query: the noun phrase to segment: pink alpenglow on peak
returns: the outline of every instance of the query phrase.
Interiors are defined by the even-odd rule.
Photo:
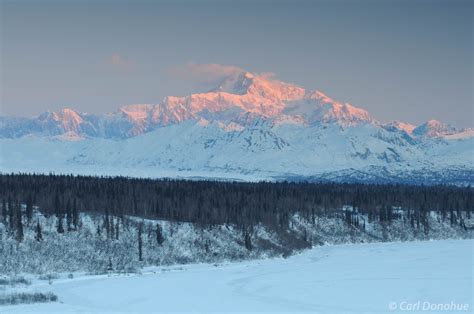
[[[68,133],[78,135],[81,133],[80,130],[81,125],[85,122],[81,114],[70,108],[65,108],[57,112],[46,112],[40,115],[39,115],[37,119],[42,128],[50,128],[54,126],[55,130],[54,134],[63,134]]]
[[[42,121],[52,120],[60,122],[66,124],[71,124],[76,125],[81,124],[83,120],[79,113],[74,110],[70,108],[64,108],[57,112],[46,112],[39,116],[39,119],[44,120]]]
[[[127,105],[120,108],[119,111],[126,115],[130,120],[135,121],[140,121],[148,119],[149,116],[153,111],[156,105],[148,104],[133,104],[131,105]]]
[[[125,136],[135,136],[152,130],[157,127],[183,122],[190,119],[204,118],[209,120],[242,122],[241,115],[251,114],[251,116],[269,118],[279,122],[288,121],[307,124],[336,122],[345,125],[355,125],[359,123],[373,121],[365,110],[357,108],[349,104],[343,104],[334,100],[320,91],[309,91],[299,86],[274,79],[269,75],[259,75],[244,71],[231,74],[220,82],[219,86],[209,92],[193,94],[185,97],[171,96],[165,97],[160,104],[135,104],[123,106],[117,111],[106,115],[109,124],[122,129],[127,127],[126,122],[118,124],[119,119],[123,119],[132,124],[128,129]],[[64,132],[77,131],[78,126],[84,122],[81,115],[70,109],[65,109],[58,113],[52,113],[54,121],[64,126]],[[100,126],[92,126],[92,129],[100,129]]]
[[[222,81],[218,87],[206,93],[199,93],[184,97],[167,97],[161,106],[171,109],[180,108],[183,114],[193,117],[203,114],[207,115],[211,114],[215,117],[217,113],[224,113],[228,117],[231,112],[236,114],[249,113],[268,118],[283,120],[281,115],[301,115],[307,119],[306,123],[324,122],[340,122],[345,125],[353,125],[359,123],[372,121],[367,111],[355,107],[349,104],[343,104],[335,101],[320,91],[308,91],[296,85],[279,81],[263,75],[257,75],[247,72],[232,75]],[[294,109],[300,107],[298,111]]]
[[[188,96],[167,96],[158,104],[135,104],[123,106],[116,111],[105,115],[95,115],[80,113],[68,108],[55,112],[47,112],[36,118],[20,120],[26,125],[19,132],[14,120],[4,120],[0,126],[0,135],[3,131],[6,136],[19,137],[29,134],[52,135],[75,134],[79,137],[125,138],[137,136],[165,126],[182,123],[189,120],[216,122],[223,125],[232,125],[228,129],[238,130],[253,125],[254,121],[264,119],[275,125],[289,124],[307,126],[335,124],[341,127],[353,127],[364,124],[382,125],[365,110],[346,103],[339,102],[318,90],[308,90],[293,84],[274,79],[272,75],[252,73],[241,70],[231,72],[220,81],[217,87],[207,92],[192,94]],[[437,137],[455,134],[457,130],[438,121],[432,120],[417,127],[410,124],[396,121],[382,126],[388,130],[402,131],[414,137]]]
[[[417,136],[432,137],[440,137],[454,134],[458,132],[458,130],[452,126],[441,122],[437,120],[430,120],[425,123],[415,128],[412,133]]]
[[[127,175],[141,173],[150,176],[180,176],[246,179],[319,178],[326,180],[360,180],[378,182],[438,182],[472,183],[474,129],[459,130],[435,120],[429,121],[417,127],[400,121],[383,124],[372,118],[366,110],[334,99],[318,90],[307,90],[299,86],[274,79],[270,76],[241,71],[232,71],[214,90],[185,96],[168,96],[156,104],[134,104],[121,107],[117,111],[103,115],[80,113],[68,108],[55,112],[48,112],[34,118],[0,117],[0,139],[6,153],[0,165],[5,172],[18,171],[18,163],[36,171],[52,172],[71,168],[73,173],[98,173],[103,170],[107,174]],[[39,157],[35,153],[40,144],[44,150]]]
[[[409,134],[412,134],[413,130],[417,127],[416,126],[409,123],[407,123],[399,121],[393,121],[386,125],[389,127],[392,127],[399,130],[404,131]]]

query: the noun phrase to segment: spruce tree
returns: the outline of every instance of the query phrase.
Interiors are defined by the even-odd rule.
[[[13,208],[14,206],[10,198],[7,204],[8,212],[8,218],[9,216],[8,222],[10,233],[11,234],[13,235],[14,231],[16,226],[15,227],[14,210]]]
[[[70,231],[72,230],[73,221],[73,217],[72,213],[71,202],[69,198],[66,204],[66,220],[67,230]]]
[[[120,231],[119,226],[119,221],[117,221],[115,225],[115,239],[118,240],[119,240],[119,229]]]
[[[252,244],[251,240],[251,236],[250,234],[246,229],[244,232],[244,242],[245,248],[249,251],[251,251],[253,247]]]
[[[109,257],[109,263],[108,261],[107,271],[113,271],[113,267],[111,257]]]
[[[63,217],[60,215],[57,220],[57,232],[60,234],[64,233],[63,221]]]
[[[31,194],[28,198],[26,205],[26,215],[28,223],[30,223],[32,219],[33,213],[33,200]]]
[[[35,230],[35,240],[39,242],[43,240],[42,231],[42,229],[39,221],[38,219],[37,224]]]
[[[158,244],[158,245],[162,245],[162,244],[164,241],[165,240],[162,233],[162,230],[159,224],[157,224],[156,227],[156,240]]]
[[[56,191],[54,202],[54,207],[55,215],[58,219],[61,213],[61,204],[60,200],[59,193],[60,192]]]
[[[110,239],[110,234],[111,236],[110,230],[109,211],[107,208],[106,210],[103,224],[106,231],[106,235],[107,239]]]
[[[73,201],[72,212],[72,222],[74,226],[75,229],[77,229],[79,224],[79,214],[77,206],[77,200],[75,197]]]
[[[22,216],[21,207],[20,203],[18,203],[16,211],[16,229],[16,238],[18,242],[19,242],[23,241],[24,237],[23,228]]]
[[[1,214],[2,216],[2,220],[6,225],[7,217],[7,213],[6,202],[4,198],[2,200],[2,210]]]
[[[110,220],[109,224],[110,232],[110,239],[114,240],[115,238],[115,229],[114,218],[111,217]]]
[[[2,210],[1,214],[2,218],[1,216],[3,222],[7,221],[6,220],[7,212],[7,202],[5,202],[5,199],[2,199]]]
[[[140,223],[138,227],[138,253],[139,261],[143,261],[143,251],[142,234],[143,230],[142,232],[143,227],[141,223]]]

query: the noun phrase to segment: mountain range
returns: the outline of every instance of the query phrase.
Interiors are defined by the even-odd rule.
[[[166,96],[159,104],[137,104],[124,106],[114,112],[102,115],[83,113],[67,108],[57,112],[46,112],[36,117],[29,118],[0,116],[0,172],[45,172],[156,177],[216,178],[250,180],[321,180],[342,181],[420,183],[427,184],[440,183],[471,184],[474,180],[474,129],[459,129],[435,120],[431,120],[418,126],[398,121],[383,123],[376,120],[366,110],[333,99],[318,90],[307,90],[298,86],[248,72],[241,72],[226,77],[212,90],[183,97]]]

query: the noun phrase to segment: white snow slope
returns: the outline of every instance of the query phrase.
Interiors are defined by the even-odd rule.
[[[167,97],[159,104],[140,104],[121,107],[118,111],[104,115],[92,115],[65,108],[59,112],[48,112],[34,118],[0,117],[0,172],[44,172],[162,177],[213,177],[252,180],[299,177],[336,180],[340,178],[368,181],[407,181],[420,177],[422,182],[455,182],[467,184],[474,182],[474,131],[470,129],[459,130],[433,119],[417,127],[400,121],[384,124],[374,119],[366,110],[333,100],[324,93],[245,72],[228,78],[212,91],[183,97]]]
[[[271,259],[214,266],[206,264],[184,266],[180,268],[154,268],[135,276],[103,276],[79,277],[72,279],[59,279],[51,284],[34,282],[29,289],[43,292],[51,291],[58,295],[60,302],[54,303],[0,307],[0,313],[132,313],[172,312],[215,313],[232,312],[236,313],[267,312],[358,313],[472,313],[473,301],[473,240],[443,240],[440,241],[343,245],[318,247],[287,259]],[[454,306],[463,306],[468,310],[452,311],[433,310],[433,306]],[[413,305],[416,310],[406,310]]]

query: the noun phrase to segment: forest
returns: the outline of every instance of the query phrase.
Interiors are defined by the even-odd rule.
[[[456,217],[455,213],[466,212],[469,219],[474,208],[474,189],[470,187],[460,187],[443,185],[428,186],[354,184],[328,183],[259,182],[255,183],[241,182],[199,181],[164,179],[159,180],[139,178],[25,174],[2,174],[0,178],[0,199],[2,203],[1,219],[12,229],[21,228],[23,214],[28,222],[32,219],[33,206],[37,208],[46,216],[54,215],[59,219],[58,232],[78,227],[80,212],[104,214],[106,218],[105,228],[108,234],[112,232],[108,223],[108,216],[122,217],[129,216],[192,223],[204,226],[210,226],[222,224],[232,224],[246,229],[261,223],[271,228],[285,228],[291,216],[297,214],[310,220],[316,216],[338,214],[345,208],[352,209],[343,213],[347,222],[360,225],[351,214],[356,213],[367,214],[369,222],[376,220],[383,222],[389,222],[405,211],[413,224],[427,223],[426,214],[431,211],[438,211],[444,217]],[[24,214],[20,204],[25,204]]]
[[[384,241],[404,241],[453,238],[471,238],[473,229],[474,191],[472,187],[388,185],[288,182],[247,182],[199,181],[186,180],[27,174],[2,174],[0,178],[0,273],[28,273],[47,274],[53,272],[87,271],[91,272],[118,271],[130,272],[148,265],[166,265],[203,262],[208,263],[289,255],[317,245]]]

